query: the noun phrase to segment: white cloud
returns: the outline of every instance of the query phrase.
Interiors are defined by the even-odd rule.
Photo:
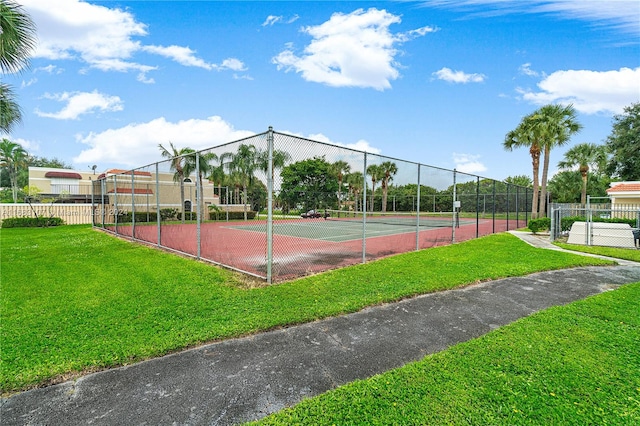
[[[116,96],[110,96],[102,94],[96,91],[91,92],[66,92],[59,94],[46,94],[44,98],[62,102],[66,102],[66,106],[56,113],[47,113],[37,110],[35,112],[38,116],[62,120],[76,119],[82,115],[93,113],[97,111],[104,111],[109,112],[120,111],[124,108],[121,99]]]
[[[50,64],[50,65],[42,67],[37,67],[39,68],[34,69],[34,73],[41,72],[43,72],[49,74],[60,74],[65,71],[64,70],[52,64]]]
[[[429,0],[424,6],[444,6],[469,11],[472,16],[491,16],[501,14],[515,14],[530,13],[553,14],[565,19],[578,19],[612,27],[617,30],[635,35],[640,35],[640,9],[636,0],[530,0],[525,1],[519,0]],[[486,9],[491,6],[491,10]]]
[[[299,72],[305,80],[325,84],[336,87],[352,87],[373,88],[377,90],[384,90],[391,87],[390,81],[399,78],[398,65],[394,58],[398,53],[397,44],[427,33],[426,28],[407,33],[394,35],[389,30],[390,25],[401,22],[400,17],[382,10],[372,8],[366,11],[359,9],[349,14],[334,13],[329,20],[319,25],[306,27],[301,30],[312,37],[312,41],[305,47],[302,55],[298,56],[293,50],[292,45],[288,44],[285,50],[271,60],[281,70]]]
[[[438,71],[433,73],[438,79],[453,83],[459,83],[464,84],[472,82],[473,83],[479,83],[484,81],[486,77],[482,74],[472,73],[474,74],[469,74],[462,71],[454,71],[449,68],[444,67]]]
[[[478,160],[482,157],[479,155],[465,154],[457,153],[453,153],[453,161],[455,165],[456,170],[465,173],[473,174],[483,172],[487,170],[486,166]]]
[[[522,65],[521,65],[519,69],[520,73],[524,75],[535,77],[539,76],[541,74],[540,73],[531,69],[531,65],[530,63],[526,63]]]
[[[40,149],[39,143],[20,138],[12,138],[12,142],[14,142],[18,144],[24,148],[30,155],[34,155],[34,152],[38,152]]]
[[[189,48],[175,45],[167,46],[162,46],[148,45],[141,48],[145,52],[159,55],[171,59],[184,66],[197,67],[209,70],[214,69],[216,65],[208,63],[202,59],[195,56],[196,52]]]
[[[90,146],[73,159],[74,163],[84,164],[103,163],[117,164],[128,167],[136,167],[161,160],[158,144],[168,145],[170,141],[179,149],[187,146],[197,150],[207,148],[254,135],[255,132],[234,129],[231,125],[218,116],[213,116],[206,119],[192,119],[175,122],[169,122],[163,117],[144,123],[134,123],[118,129],[111,129],[98,133],[77,136],[77,140],[81,143]]]
[[[271,26],[283,20],[283,18],[284,17],[280,16],[269,15],[263,23],[262,26]]]
[[[235,58],[227,58],[219,65],[216,67],[221,70],[227,69],[235,71],[245,71],[248,69],[247,68],[243,62]]]
[[[23,80],[21,84],[21,88],[25,88],[30,86],[36,83],[38,80],[37,78],[33,78],[27,81],[25,80]]]
[[[603,71],[579,70],[563,70],[554,72],[538,83],[539,92],[526,91],[521,89],[519,91],[524,99],[538,105],[553,103],[573,104],[576,110],[588,114],[603,112],[618,114],[622,112],[624,107],[634,102],[640,101],[640,66],[634,69],[624,67],[619,70]]]
[[[221,65],[210,63],[196,56],[194,51],[187,47],[177,46],[146,46],[135,38],[148,36],[146,24],[136,21],[135,17],[127,11],[116,8],[111,8],[78,0],[56,0],[55,7],[41,0],[23,0],[21,2],[36,24],[38,33],[39,44],[34,56],[56,60],[80,60],[90,67],[104,71],[117,71],[121,72],[138,71],[137,80],[146,83],[153,83],[154,79],[147,77],[147,73],[158,68],[154,65],[141,64],[132,59],[137,53],[144,52],[157,55],[173,60],[184,66],[200,67],[209,70],[237,69]],[[231,60],[242,63],[238,59]]]
[[[360,151],[363,151],[374,154],[380,154],[381,150],[377,148],[371,146],[369,142],[365,140],[361,139],[354,143],[345,143],[332,141],[331,139],[323,134],[319,133],[320,134],[312,134],[306,137],[307,138],[314,141],[322,142],[340,146]],[[305,136],[299,135],[303,137]]]
[[[272,26],[277,23],[283,23],[290,24],[298,20],[299,16],[297,14],[295,15],[285,21],[284,17],[283,16],[279,16],[269,15],[263,23],[262,26]]]

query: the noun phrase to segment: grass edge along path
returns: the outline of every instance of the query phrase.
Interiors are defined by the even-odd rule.
[[[610,247],[577,245],[558,242],[554,242],[555,245],[561,248],[573,251],[593,254],[632,261],[640,263],[640,250],[636,249],[622,248]]]
[[[4,393],[55,383],[89,372],[128,364],[205,343],[357,311],[369,306],[398,300],[420,294],[449,289],[487,280],[576,266],[613,264],[607,261],[561,252],[533,248],[510,234],[498,234],[458,244],[409,253],[267,287],[241,289],[236,274],[220,268],[116,238],[84,226],[66,226],[55,228],[2,230],[0,234],[0,262],[2,268],[0,348],[0,382]]]
[[[348,424],[390,425],[395,424],[487,424],[496,425],[537,424],[601,424],[635,425],[640,423],[640,314],[640,282],[566,305],[549,308],[502,327],[474,340],[462,343],[418,361],[367,379],[353,382],[300,403],[252,424],[269,425],[310,424],[317,425]]]

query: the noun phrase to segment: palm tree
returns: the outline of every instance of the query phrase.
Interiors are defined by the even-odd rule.
[[[503,147],[507,150],[511,151],[515,148],[520,147],[529,147],[529,152],[532,159],[533,181],[533,189],[531,218],[537,218],[538,212],[539,188],[539,175],[540,157],[542,150],[542,134],[540,126],[537,126],[533,118],[535,114],[531,114],[524,117],[516,128],[507,134],[503,143]]]
[[[341,210],[341,191],[343,187],[343,182],[346,174],[350,173],[350,164],[342,160],[338,160],[332,164],[333,169],[337,176],[339,185],[338,188],[338,210]]]
[[[543,161],[543,167],[540,191],[540,200],[538,217],[544,217],[546,214],[545,202],[546,198],[548,173],[550,158],[550,152],[552,148],[562,146],[569,142],[572,135],[579,132],[582,128],[581,124],[577,122],[576,116],[576,112],[572,105],[565,106],[549,104],[542,107],[534,113],[532,119],[536,126],[540,126],[543,135],[542,142],[544,152]]]
[[[346,176],[346,180],[348,185],[349,191],[353,196],[354,204],[354,209],[357,213],[358,210],[359,196],[362,191],[363,187],[364,177],[362,172],[354,172],[350,173]]]
[[[373,211],[374,209],[374,198],[375,188],[376,182],[380,180],[383,175],[383,172],[379,165],[372,164],[368,166],[366,171],[367,175],[371,176],[372,186],[370,206],[370,210]]]
[[[200,153],[196,154],[195,150],[188,149],[190,155],[185,157],[184,173],[187,177],[192,173],[197,171],[198,175],[197,190],[199,201],[197,214],[203,221],[204,207],[204,198],[203,177],[211,172],[214,167],[210,162],[218,160],[218,156],[212,152]],[[196,163],[196,157],[197,159],[197,166]]]
[[[17,183],[17,173],[19,167],[24,167],[27,165],[28,155],[22,146],[7,139],[3,138],[0,144],[0,167],[3,167],[7,170],[12,188],[13,202],[17,204],[17,194],[18,190]]]
[[[23,10],[21,6],[10,0],[0,0],[0,69],[4,74],[18,72],[28,66],[28,58],[35,48],[37,43],[35,25],[31,19]],[[6,84],[0,84],[0,130],[6,133],[10,132],[15,124],[21,121],[22,115],[10,86]]]
[[[173,181],[180,184],[181,212],[181,220],[183,224],[185,220],[184,204],[185,202],[184,183],[185,172],[183,164],[184,160],[183,156],[193,151],[189,148],[183,148],[177,151],[172,142],[170,142],[170,150],[168,150],[160,144],[158,146],[161,152],[161,156],[171,160],[170,169],[174,171]]]
[[[604,169],[607,159],[607,155],[605,146],[592,143],[583,143],[574,146],[565,153],[564,160],[558,163],[558,167],[562,169],[570,169],[577,166],[582,178],[581,204],[586,205],[586,198],[588,175],[591,168],[600,171]]]
[[[231,153],[225,153],[221,155],[220,160],[224,162],[229,159],[228,167],[231,172],[237,172],[240,176],[242,182],[244,211],[244,220],[247,221],[247,189],[253,179],[255,170],[258,166],[257,149],[252,145],[241,144],[235,154]]]
[[[382,188],[382,212],[386,212],[387,197],[388,191],[388,184],[390,180],[392,180],[394,175],[398,172],[398,167],[394,162],[386,161],[381,164],[380,167],[382,175],[382,182],[381,180]]]
[[[208,178],[213,184],[218,186],[218,192],[219,204],[227,204],[221,202],[222,200],[221,190],[222,186],[225,181],[226,177],[224,170],[224,165],[220,163],[219,165],[211,168]]]

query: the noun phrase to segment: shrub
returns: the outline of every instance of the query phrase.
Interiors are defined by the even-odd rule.
[[[135,222],[157,222],[157,213],[153,212],[135,212]],[[118,216],[118,223],[128,223],[132,222],[132,212],[127,212]]]
[[[547,217],[543,218],[533,219],[530,219],[528,223],[528,227],[534,234],[539,232],[542,231],[549,230],[551,226],[551,219]]]
[[[233,211],[233,212],[218,211],[214,211],[209,214],[210,220],[219,221],[227,221],[227,213],[229,220],[244,220],[244,212]],[[254,219],[257,213],[256,211],[247,211],[247,219],[250,220]]]
[[[8,228],[31,227],[44,227],[64,225],[64,221],[58,217],[15,217],[13,218],[7,218],[2,221],[2,228]]]
[[[637,223],[636,219],[618,218],[607,218],[593,217],[591,222],[612,223],[625,223],[629,224],[632,228],[636,227]],[[561,220],[561,229],[564,233],[570,231],[572,226],[574,222],[585,222],[586,218],[582,216],[570,216],[568,217],[563,217]]]
[[[172,208],[163,208],[165,209],[160,209],[160,212],[161,220],[167,221],[168,220],[175,220],[177,217],[178,213],[178,209]]]

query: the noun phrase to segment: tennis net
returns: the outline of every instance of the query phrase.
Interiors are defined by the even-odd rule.
[[[420,212],[420,215],[416,212],[399,212],[366,212],[366,223],[378,223],[392,225],[429,227],[433,228],[440,227],[451,227],[454,222],[454,217],[453,212]],[[365,218],[364,214],[359,212],[326,209],[327,220],[342,222],[358,222],[362,223]]]

